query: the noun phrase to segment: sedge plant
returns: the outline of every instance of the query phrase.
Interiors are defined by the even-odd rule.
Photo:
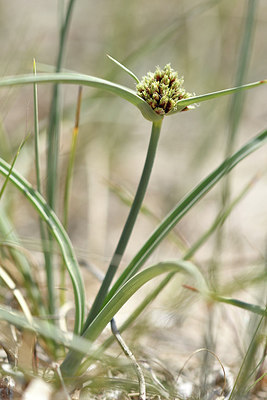
[[[47,329],[47,325],[35,318],[30,320],[1,306],[0,318],[12,324],[36,331],[44,337],[57,341],[70,349],[60,366],[63,377],[70,378],[82,372],[82,360],[94,359],[95,350],[93,344],[103,330],[129,298],[145,284],[160,275],[166,275],[159,288],[144,301],[141,311],[147,306],[166,285],[177,272],[191,276],[195,282],[195,290],[207,300],[211,302],[220,302],[241,308],[265,318],[267,310],[259,305],[240,301],[211,291],[201,271],[190,259],[196,248],[200,246],[210,234],[210,231],[198,241],[194,248],[189,249],[184,258],[177,260],[164,260],[139,272],[148,258],[168,234],[191,208],[213,188],[217,183],[244,159],[267,142],[267,129],[260,133],[227,158],[180,201],[161,222],[120,275],[112,287],[111,285],[125,252],[145,196],[155,159],[164,118],[184,111],[191,112],[198,103],[266,84],[267,79],[233,88],[197,96],[189,93],[183,88],[183,79],[168,64],[162,69],[158,67],[140,80],[135,74],[116,60],[112,59],[135,80],[136,90],[96,77],[82,74],[67,72],[49,73],[8,77],[0,79],[0,87],[33,84],[35,89],[37,84],[52,83],[57,84],[61,83],[92,87],[110,92],[121,97],[138,108],[145,119],[151,121],[151,133],[145,162],[138,186],[127,218],[107,271],[94,302],[87,316],[85,314],[86,304],[84,283],[72,243],[63,225],[52,208],[43,197],[39,189],[35,190],[29,182],[12,166],[0,158],[0,173],[6,178],[5,186],[10,183],[20,190],[45,223],[59,247],[66,268],[71,278],[75,303],[75,320],[72,340],[67,340],[64,333],[52,335],[57,332],[57,327]],[[212,233],[225,216],[220,216],[211,231]],[[130,323],[140,314],[140,310],[134,314]],[[47,281],[48,287],[52,283]]]

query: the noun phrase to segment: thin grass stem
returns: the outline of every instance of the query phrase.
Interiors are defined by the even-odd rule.
[[[256,22],[255,16],[257,8],[258,0],[248,0],[247,4],[246,15],[240,49],[240,53],[238,59],[238,63],[235,80],[235,86],[242,86],[245,80],[247,70],[248,70],[252,46],[253,34]],[[230,157],[233,152],[235,140],[237,135],[239,124],[244,106],[245,93],[241,91],[238,91],[233,94],[229,107],[229,121],[228,132],[226,141],[225,158]],[[223,230],[219,230],[216,240],[214,252],[214,259],[218,261],[212,263],[210,267],[210,277],[215,287],[217,283],[219,256],[221,252],[223,244]],[[222,183],[222,187],[220,207],[223,209],[227,207],[230,200],[231,190],[231,176],[227,175]]]
[[[72,136],[72,141],[70,150],[70,154],[68,163],[65,184],[64,196],[63,217],[63,225],[66,231],[68,231],[68,223],[69,207],[71,186],[75,159],[77,145],[77,141],[79,128],[79,124],[81,104],[82,96],[82,86],[79,86],[77,104],[75,120]],[[66,273],[66,269],[64,264],[62,262],[60,272],[60,286],[62,290],[60,292],[60,305],[63,306],[66,297],[64,287],[65,289]]]
[[[52,269],[47,267],[50,261],[50,256],[47,250],[47,236],[43,221],[40,217],[39,222],[40,234],[43,252],[46,269],[46,279],[48,295],[48,310],[49,314],[53,315],[55,310],[54,307],[55,302],[54,289],[53,290],[54,285],[53,274],[51,274]],[[34,139],[35,161],[36,183],[38,193],[42,194],[41,182],[40,167],[40,161],[39,138],[40,134],[39,129],[39,124],[38,101],[38,92],[37,85],[35,82],[33,85],[34,107]],[[33,63],[33,73],[36,77],[36,63],[34,58]]]
[[[12,161],[11,167],[7,176],[6,177],[4,182],[1,188],[0,193],[0,201],[2,197],[6,188],[11,175],[15,165],[17,159],[21,150],[25,143],[28,138],[28,135],[21,143]]]
[[[37,85],[35,82],[33,85],[34,105],[34,134],[35,132],[34,138],[35,158],[36,181],[37,190],[41,193],[42,193],[41,186],[40,167],[39,146],[39,131],[38,100],[38,96]],[[33,60],[33,72],[36,77],[36,62],[34,58]]]
[[[143,372],[134,355],[127,345],[126,344],[121,335],[118,329],[115,321],[113,317],[111,321],[111,326],[112,332],[119,345],[126,356],[130,359],[133,364],[134,368],[135,368],[139,383],[139,400],[146,400],[146,385]]]
[[[99,291],[92,306],[84,326],[83,331],[85,331],[98,313],[102,306],[110,285],[118,268],[130,238],[134,225],[142,204],[145,195],[155,158],[159,138],[162,124],[162,120],[152,123],[152,130],[145,163],[138,187],[130,211],[111,261],[108,269]]]
[[[59,134],[60,109],[61,107],[60,102],[59,85],[54,85],[50,112],[49,125],[47,135],[48,144],[47,167],[47,189],[48,203],[54,210],[55,206],[55,202],[57,185],[58,165]],[[60,37],[59,50],[56,65],[56,72],[60,72],[62,66],[63,60],[66,44],[67,35],[69,28],[75,0],[69,0],[65,19],[60,29]]]
[[[53,209],[55,209],[56,198],[58,183],[58,160],[59,148],[60,126],[61,109],[60,92],[60,88],[57,83],[53,88],[52,100],[51,104],[49,122],[47,133],[47,141],[48,145],[47,158],[47,199],[49,206]],[[56,302],[54,286],[53,240],[51,233],[48,230],[49,246],[49,250],[45,254],[46,271],[48,280],[49,300],[49,312],[53,315],[55,312]],[[56,72],[60,72],[62,66],[64,53],[66,45],[66,41],[72,13],[75,0],[69,0],[66,16],[60,29],[60,39],[59,48],[56,66]]]

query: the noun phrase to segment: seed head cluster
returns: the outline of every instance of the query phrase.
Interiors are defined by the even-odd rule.
[[[142,98],[151,106],[154,111],[160,115],[164,115],[170,112],[175,110],[177,101],[183,99],[187,98],[192,95],[184,90],[183,85],[183,77],[179,78],[178,73],[173,70],[168,63],[162,70],[158,66],[154,73],[150,72],[145,76],[142,79],[140,83],[138,83],[136,87],[138,95]]]

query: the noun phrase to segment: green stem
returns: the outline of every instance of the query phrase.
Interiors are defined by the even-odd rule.
[[[134,200],[117,246],[112,258],[107,272],[94,302],[88,316],[82,331],[85,331],[98,313],[102,306],[110,285],[119,265],[126,248],[134,226],[138,214],[144,198],[147,188],[153,165],[162,124],[162,119],[159,121],[153,122],[151,135],[148,149],[145,163],[141,177]]]
[[[35,82],[33,85],[34,109],[34,140],[35,160],[36,182],[37,189],[40,194],[42,194],[41,183],[40,168],[39,145],[39,128],[38,105],[38,96],[37,85]],[[47,251],[47,237],[43,221],[40,216],[39,222],[41,239],[44,257],[46,267],[49,263],[49,255]],[[48,306],[49,312],[53,313],[53,306],[49,303],[54,299],[53,292],[54,294],[53,287],[53,280],[51,280],[51,269],[46,268],[46,274],[48,297]],[[33,71],[35,77],[36,75],[36,63],[34,58],[33,63]]]
[[[53,88],[53,92],[51,108],[50,113],[49,125],[47,134],[48,142],[47,170],[47,189],[48,203],[54,210],[55,206],[55,202],[57,183],[59,138],[59,130],[60,108],[60,101],[59,86],[56,84]],[[67,10],[66,17],[60,30],[60,40],[59,49],[56,66],[56,73],[60,72],[62,65],[64,53],[66,45],[66,41],[72,13],[75,0],[70,0],[68,6]]]
[[[77,146],[77,140],[79,128],[79,123],[81,103],[82,91],[82,86],[79,86],[76,112],[75,123],[73,130],[72,136],[72,140],[67,168],[66,180],[65,181],[64,200],[63,221],[63,225],[66,231],[68,231],[68,221],[70,196],[74,165]],[[65,290],[64,289],[66,285],[66,270],[64,261],[62,261],[60,271],[60,286],[62,290],[60,292],[60,305],[63,306],[65,302],[66,298]]]
[[[49,123],[47,134],[48,147],[47,158],[47,200],[49,205],[53,210],[55,209],[56,195],[58,176],[58,158],[59,148],[60,126],[60,110],[61,106],[60,97],[60,89],[58,84],[53,87],[52,103],[51,103]],[[52,316],[55,312],[55,306],[54,277],[53,252],[53,244],[51,232],[48,232],[48,239],[49,249],[45,256],[46,272],[48,281],[47,283],[49,290],[49,311]],[[60,72],[62,65],[68,30],[70,24],[71,16],[75,0],[70,0],[67,9],[67,13],[60,30],[60,40],[59,49],[56,66],[56,72]]]

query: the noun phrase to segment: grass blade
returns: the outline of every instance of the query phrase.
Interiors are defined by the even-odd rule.
[[[39,146],[39,131],[38,100],[38,96],[37,85],[36,82],[33,86],[34,104],[34,140],[35,156],[35,160],[36,180],[37,190],[41,193],[42,193],[41,186],[40,167]],[[35,77],[37,72],[36,69],[36,62],[34,58],[33,63],[33,71]]]
[[[139,316],[144,310],[158,295],[165,287],[170,281],[173,277],[175,273],[171,272],[164,278],[152,292],[148,294],[145,298],[136,308],[119,328],[119,330],[121,333],[127,329]],[[115,340],[114,336],[112,335],[102,343],[100,347],[101,348],[96,351],[101,353],[105,351]],[[84,373],[91,364],[92,360],[87,358],[79,367],[79,375]]]
[[[96,339],[118,311],[136,291],[142,287],[146,283],[152,279],[166,272],[182,272],[191,275],[196,281],[196,285],[199,291],[204,294],[208,292],[208,289],[205,281],[199,270],[192,263],[184,261],[172,261],[168,262],[163,262],[148,268],[134,276],[120,288],[98,314],[84,333],[83,336],[92,342]],[[81,362],[83,355],[79,353],[70,351],[61,366],[61,370],[64,375],[69,376],[75,374]]]
[[[68,224],[69,204],[71,187],[74,165],[75,157],[76,155],[77,141],[79,129],[79,124],[80,114],[82,95],[82,88],[83,87],[79,86],[77,104],[75,122],[72,134],[72,139],[69,158],[67,168],[65,183],[64,195],[63,216],[63,225],[66,231],[68,231]],[[60,269],[60,284],[61,288],[65,289],[65,271],[66,273],[64,262]],[[65,291],[61,289],[60,297],[60,301],[61,307],[65,302]]]
[[[236,86],[239,86],[243,84],[245,80],[246,74],[250,60],[250,58],[252,47],[252,42],[256,21],[255,17],[258,1],[256,0],[249,0],[247,4],[246,18],[243,36],[241,46],[236,76]],[[238,125],[240,120],[244,102],[244,94],[241,92],[235,92],[230,105],[229,114],[229,130],[228,141],[226,151],[226,158],[232,153],[233,147]]]
[[[107,57],[116,64],[123,70],[128,74],[138,83],[139,83],[139,80],[137,76],[130,70],[122,64],[115,59],[109,55],[107,53]]]
[[[67,230],[68,224],[69,201],[70,197],[70,192],[72,180],[75,158],[77,145],[77,141],[79,129],[80,112],[81,108],[82,92],[82,88],[80,85],[78,92],[77,104],[76,111],[75,122],[72,134],[72,140],[70,149],[70,153],[68,162],[65,182],[64,197],[64,207],[63,224],[65,229]]]
[[[243,90],[251,89],[256,87],[267,83],[267,79],[263,80],[235,87],[209,93],[202,95],[194,96],[183,100],[179,100],[176,104],[177,104],[177,108],[176,111],[171,112],[170,114],[174,114],[180,111],[187,106],[209,100],[217,98],[223,96],[235,93],[240,91]]]
[[[240,201],[245,195],[251,187],[254,181],[255,180],[251,181],[233,201],[225,211],[224,213],[220,213],[210,227],[186,252],[183,258],[184,260],[188,260],[193,257],[197,250],[205,243],[218,227],[222,225],[234,208]],[[170,273],[142,302],[127,319],[119,329],[121,333],[138,317],[148,304],[152,302],[168,283],[170,281],[174,274]],[[108,347],[113,341],[112,337],[106,340],[102,347]],[[265,275],[261,275],[261,279],[266,276],[266,272]],[[251,282],[251,277],[248,281]],[[229,282],[227,286],[229,288]]]
[[[79,336],[70,334],[61,330],[47,321],[41,320],[33,316],[31,321],[27,320],[23,314],[16,311],[11,311],[1,306],[0,309],[0,320],[4,320],[17,327],[28,330],[33,331],[39,334],[47,339],[51,339],[56,342],[74,350],[83,352],[85,354],[90,354],[93,350],[91,344],[85,339]]]
[[[47,204],[40,194],[16,171],[12,170],[9,179],[25,196],[38,212],[41,218],[45,221],[58,244],[60,248],[72,282],[74,293],[76,309],[75,314],[75,327],[74,329],[75,333],[80,333],[83,324],[85,301],[85,297],[84,288],[79,266],[71,243],[69,238],[57,217]],[[0,174],[7,177],[10,172],[10,165],[0,158]]]
[[[48,149],[47,156],[47,195],[48,203],[53,210],[55,207],[56,191],[57,187],[58,165],[58,158],[59,138],[60,134],[59,130],[61,109],[60,94],[60,87],[56,84],[53,88],[52,102],[51,102],[49,122],[47,134]],[[60,28],[60,40],[56,66],[56,72],[60,72],[62,66],[64,54],[65,52],[67,35],[69,28],[75,0],[69,0],[66,13],[66,16]]]
[[[256,20],[255,16],[258,2],[254,0],[247,0],[246,15],[242,39],[240,46],[240,53],[238,59],[238,64],[235,81],[235,85],[239,86],[244,83],[250,60],[250,56],[252,48],[252,41],[254,29],[256,24]],[[239,91],[234,93],[229,103],[229,107],[227,119],[229,120],[226,142],[225,157],[229,157],[234,152],[234,145],[237,134],[241,116],[244,106],[245,92]],[[229,202],[231,191],[231,177],[227,176],[222,185],[222,191],[220,208],[226,208]],[[223,230],[219,230],[216,240],[215,253],[218,254],[222,245],[223,234]],[[218,261],[211,266],[210,274],[214,282],[215,287],[218,273]]]
[[[220,213],[211,226],[188,250],[183,258],[185,260],[189,260],[195,253],[208,239],[215,230],[219,226],[224,223],[224,222],[227,217],[247,192],[251,186],[253,182],[250,182],[230,205],[226,211],[222,214]],[[139,316],[144,310],[157,296],[161,292],[174,276],[174,272],[171,272],[160,282],[152,292],[148,294],[145,298],[136,308],[124,322],[120,327],[118,331],[122,332],[128,328]],[[111,345],[115,341],[114,336],[110,336],[100,347],[100,351],[103,351]],[[92,360],[88,359],[84,361],[79,369],[79,373],[83,373],[89,366]],[[261,275],[260,279],[264,278],[266,274],[265,275]],[[251,285],[251,278],[248,280]]]
[[[221,178],[232,170],[242,160],[267,142],[267,129],[251,140],[232,156],[228,159],[227,159],[217,168],[203,180],[183,199],[178,203],[175,207],[166,217],[146,242],[121,275],[111,289],[107,297],[106,302],[110,299],[120,286],[138,271],[150,255],[171,230],[194,205],[205,195],[209,192],[212,188]]]
[[[98,88],[112,93],[121,97],[136,106],[141,112],[145,118],[151,121],[158,121],[163,118],[156,113],[155,113],[149,105],[142,99],[138,96],[134,90],[118,84],[99,78],[88,75],[73,73],[65,73],[46,74],[37,74],[36,77],[29,75],[23,75],[4,78],[0,80],[0,87],[23,85],[38,83],[60,83],[81,85]]]
[[[43,220],[40,218],[39,222],[40,228],[40,234],[42,245],[45,263],[46,276],[46,280],[48,293],[48,308],[49,314],[54,315],[55,311],[55,305],[54,282],[54,277],[51,260],[51,256],[49,251],[47,251],[47,244],[48,240],[45,229],[43,224]],[[38,192],[42,195],[41,183],[40,168],[39,145],[39,124],[38,101],[38,96],[37,85],[36,82],[33,86],[34,112],[34,139],[35,161],[36,183]],[[33,71],[35,77],[36,75],[36,63],[34,58],[33,63]]]
[[[46,176],[47,180],[46,189],[47,200],[49,205],[53,210],[55,209],[58,183],[58,162],[59,150],[60,130],[61,108],[61,91],[59,85],[55,84],[53,87],[52,99],[50,108],[48,129],[47,130],[47,157]],[[59,4],[60,26],[60,32],[59,49],[57,57],[56,70],[55,72],[59,72],[61,69],[67,41],[67,35],[69,28],[75,0],[69,0],[65,18],[64,15],[64,1]],[[53,250],[53,240],[50,232],[47,233],[49,241],[49,251],[44,253],[45,257],[45,262],[47,277],[47,281],[49,297],[49,311],[53,316],[55,312],[55,300],[54,279]]]
[[[215,294],[212,296],[213,300],[224,303],[232,305],[246,310],[252,312],[261,316],[267,316],[267,309],[254,304],[249,303],[239,300],[231,298],[223,297],[225,296],[220,296],[216,294]]]

